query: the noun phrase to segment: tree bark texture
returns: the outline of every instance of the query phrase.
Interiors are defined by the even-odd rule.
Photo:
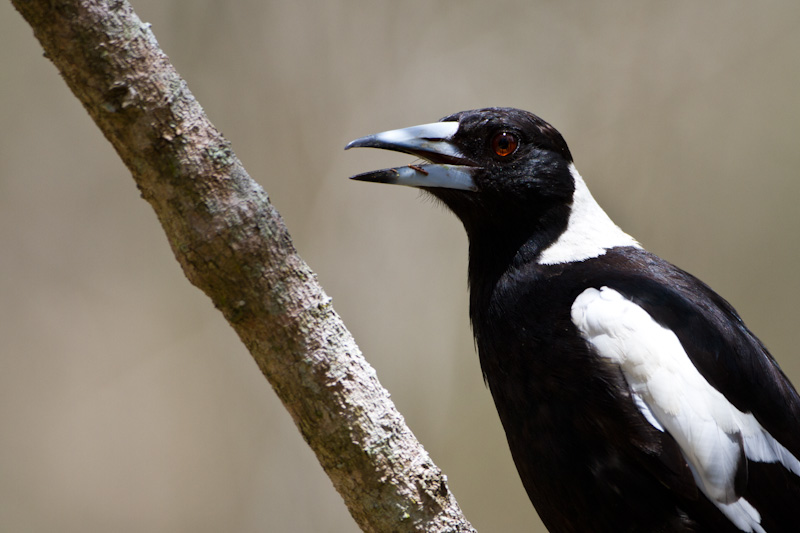
[[[45,52],[131,172],[143,198],[151,204],[188,279],[207,294],[236,331],[292,417],[363,531],[474,531],[448,490],[446,479],[410,431],[317,282],[316,276],[298,255],[283,222],[262,188],[250,178],[228,143],[214,127],[158,45],[149,25],[140,21],[126,0],[11,0],[32,27]]]

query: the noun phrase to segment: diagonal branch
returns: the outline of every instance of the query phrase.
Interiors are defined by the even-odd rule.
[[[126,0],[12,0],[69,86],[128,167],[144,199],[151,204],[188,279],[206,293],[231,324],[283,402],[363,531],[474,531],[447,488],[446,479],[414,437],[317,282],[316,277],[295,250],[286,227],[262,188],[249,177],[227,142],[214,127],[161,50],[147,24],[142,23]]]

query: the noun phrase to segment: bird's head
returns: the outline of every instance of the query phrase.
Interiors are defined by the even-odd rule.
[[[439,199],[455,213],[464,224],[471,242],[484,236],[490,239],[528,240],[536,232],[561,232],[566,224],[575,186],[570,151],[560,133],[548,123],[529,112],[511,108],[487,108],[456,113],[443,118],[438,122],[375,134],[352,141],[346,148],[373,147],[409,153],[430,163],[379,170],[354,176],[355,180],[411,186],[425,190]]]

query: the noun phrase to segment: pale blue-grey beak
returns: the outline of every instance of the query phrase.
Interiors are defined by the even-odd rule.
[[[426,160],[431,164],[414,165],[385,169],[356,175],[351,178],[355,180],[394,184],[422,188],[442,188],[475,191],[476,187],[472,176],[479,168],[470,164],[470,160],[462,154],[452,140],[458,130],[459,122],[438,122],[401,129],[388,131],[360,138],[349,143],[344,149],[359,147],[372,147],[404,152]]]

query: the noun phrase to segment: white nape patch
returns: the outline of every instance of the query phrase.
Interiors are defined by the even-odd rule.
[[[609,217],[594,199],[574,165],[570,163],[570,171],[575,183],[575,188],[571,210],[566,230],[561,234],[555,242],[543,250],[538,260],[538,264],[552,264],[576,262],[603,255],[609,249],[620,246],[628,246],[641,247],[638,242],[619,228]]]
[[[800,461],[766,431],[752,414],[741,412],[704,378],[691,361],[676,335],[656,322],[644,309],[609,287],[587,289],[576,298],[571,309],[571,319],[581,334],[602,358],[620,366],[636,405],[648,422],[660,431],[666,431],[676,440],[693,474],[695,481],[704,494],[742,531],[762,531],[759,514],[750,504],[735,494],[734,479],[742,454],[751,461],[781,464],[796,475],[800,476]]]

